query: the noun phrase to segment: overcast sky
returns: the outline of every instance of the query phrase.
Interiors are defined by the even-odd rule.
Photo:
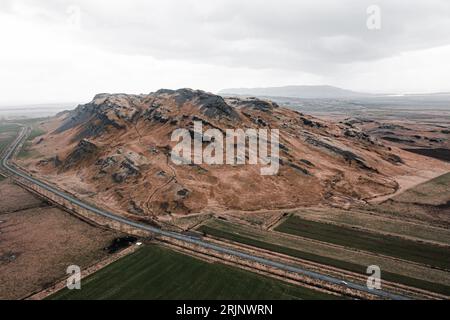
[[[396,93],[450,91],[450,1],[446,0],[307,0],[66,0],[0,0],[0,105],[72,101],[86,102],[99,92],[147,93],[162,88],[191,87],[215,92],[228,87],[247,87],[328,84],[359,91]],[[381,29],[370,30],[367,26],[367,7],[377,4],[381,10]]]

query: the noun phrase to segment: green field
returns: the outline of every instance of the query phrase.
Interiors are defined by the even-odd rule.
[[[9,137],[2,139],[0,137],[0,153],[3,152],[4,149],[9,145],[10,145],[13,140],[13,137]]]
[[[15,124],[5,123],[1,122],[3,123],[0,123],[0,154],[2,153],[4,149],[8,147],[13,141],[20,127],[19,126]],[[0,181],[4,181],[4,177],[0,175]]]
[[[316,240],[381,254],[445,269],[450,269],[450,253],[448,247],[438,246],[404,239],[397,237],[377,234],[370,232],[357,230],[346,227],[303,219],[297,216],[291,216],[274,230],[315,240]]]
[[[279,245],[266,241],[259,240],[246,236],[212,227],[205,225],[203,225],[197,230],[214,237],[228,240],[263,249],[314,262],[361,274],[366,274],[366,266],[351,262],[332,258]],[[399,283],[418,288],[448,295],[450,295],[450,287],[445,285],[411,277],[389,272],[383,270],[382,274],[383,280]]]
[[[31,149],[32,145],[32,141],[36,138],[46,133],[45,131],[37,127],[35,122],[34,124],[30,133],[30,134],[27,139],[24,143],[22,148],[18,154],[17,157],[21,159],[25,159],[31,156],[37,152],[32,151]]]
[[[146,246],[106,267],[83,280],[81,286],[81,290],[71,290],[65,289],[53,295],[50,299],[157,299],[235,299],[239,300],[248,299],[333,299],[337,297],[286,283],[233,267],[218,263],[210,263],[157,246]]]
[[[3,133],[17,132],[19,130],[20,126],[16,125],[18,124],[8,123],[0,123],[0,134]]]
[[[7,123],[0,123],[0,153],[8,146],[11,144],[20,128],[18,125]]]
[[[339,225],[350,228],[356,228],[361,230],[365,230],[376,233],[388,234],[399,237],[408,238],[419,241],[439,243],[445,245],[450,245],[450,229],[440,228],[431,226],[425,223],[414,223],[398,217],[389,217],[378,214],[372,211],[357,209],[347,210],[335,208],[331,210],[328,208],[304,208],[296,211],[296,215],[304,219]]]

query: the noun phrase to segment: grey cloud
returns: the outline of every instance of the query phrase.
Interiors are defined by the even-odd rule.
[[[406,51],[422,49],[450,44],[450,1],[440,0],[413,0],[409,1],[375,0],[308,1],[280,0],[256,1],[221,0],[213,1],[191,0],[176,1],[172,0],[157,1],[131,0],[127,1],[109,0],[94,1],[90,0],[43,0],[38,2],[33,0],[17,0],[13,2],[39,8],[39,19],[47,19],[52,23],[63,23],[67,14],[66,9],[71,5],[77,5],[81,8],[82,37],[85,41],[108,50],[127,54],[148,55],[161,59],[175,59],[193,62],[202,62],[230,66],[258,68],[275,68],[306,71],[319,74],[356,61],[371,61],[394,56]],[[366,27],[366,8],[372,4],[378,4],[382,10],[382,30],[370,32]],[[6,8],[9,1],[5,1],[0,9]]]

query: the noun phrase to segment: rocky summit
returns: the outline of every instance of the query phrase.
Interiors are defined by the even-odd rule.
[[[35,171],[44,174],[56,183],[65,183],[65,188],[70,188],[68,181],[78,186],[74,193],[90,194],[94,201],[128,215],[141,218],[150,217],[161,220],[189,214],[230,210],[248,210],[290,208],[320,204],[338,206],[346,206],[395,191],[399,186],[392,177],[408,170],[400,151],[386,147],[382,142],[363,133],[350,124],[328,122],[282,107],[271,101],[254,98],[223,97],[202,91],[189,89],[171,90],[164,89],[153,93],[139,95],[117,94],[99,94],[89,103],[78,106],[74,111],[62,113],[47,123],[48,132],[34,147],[39,155],[30,160]],[[280,170],[275,176],[261,176],[258,165],[208,165],[204,164],[174,165],[169,155],[174,143],[170,138],[175,129],[186,129],[192,131],[195,121],[201,121],[204,129],[217,129],[224,133],[227,129],[278,129],[280,133]],[[58,159],[57,163],[47,159]]]

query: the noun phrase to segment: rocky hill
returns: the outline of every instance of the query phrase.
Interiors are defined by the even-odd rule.
[[[169,219],[173,216],[204,212],[216,212],[229,209],[248,210],[288,208],[321,204],[345,206],[378,196],[395,192],[399,185],[392,177],[406,173],[408,168],[400,150],[392,150],[379,141],[365,134],[349,123],[336,123],[326,122],[277,105],[271,102],[254,98],[226,98],[201,91],[181,89],[176,91],[162,90],[144,95],[100,94],[87,104],[78,106],[75,110],[63,113],[45,125],[48,133],[34,144],[35,156],[28,160],[28,166],[36,173],[77,194],[126,214],[138,217],[154,217],[158,219]],[[173,165],[169,153],[175,143],[170,141],[172,132],[180,128],[192,129],[194,121],[202,121],[204,130],[214,128],[223,131],[227,129],[270,128],[280,130],[280,170],[276,176],[260,176],[260,165]]]

